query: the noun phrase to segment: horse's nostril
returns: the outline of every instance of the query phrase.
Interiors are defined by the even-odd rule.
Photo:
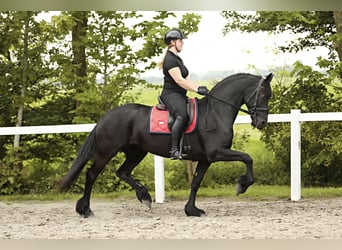
[[[266,121],[262,120],[264,121],[259,121],[257,125],[257,128],[260,129],[264,128],[266,125]]]

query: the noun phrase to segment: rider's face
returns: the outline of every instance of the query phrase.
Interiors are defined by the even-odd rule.
[[[178,39],[173,41],[175,47],[177,51],[177,52],[181,52],[183,48],[184,41],[182,39]]]

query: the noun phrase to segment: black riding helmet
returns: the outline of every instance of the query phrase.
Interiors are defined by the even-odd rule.
[[[181,39],[186,39],[186,37],[182,31],[178,29],[173,29],[171,30],[170,30],[166,33],[164,37],[164,41],[166,45],[169,45],[172,40]]]

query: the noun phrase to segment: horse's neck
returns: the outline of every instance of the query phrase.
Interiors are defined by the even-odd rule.
[[[218,115],[221,120],[228,126],[232,126],[234,123],[236,118],[239,111],[238,108],[239,106],[240,108],[243,103],[243,88],[239,88],[237,89],[232,86],[228,86],[227,88],[223,89],[218,89],[212,94],[216,97],[224,101],[228,103],[226,103],[216,100],[211,100],[213,103],[210,105],[214,106],[215,111]],[[226,104],[229,103],[233,105]]]
[[[240,107],[242,98],[239,98],[239,96],[230,96],[230,98],[225,100],[235,106],[234,108],[233,106],[223,103],[217,103],[215,106],[215,113],[216,111],[219,115],[220,119],[222,119],[226,125],[227,124],[229,126],[233,125],[239,111],[237,107]]]

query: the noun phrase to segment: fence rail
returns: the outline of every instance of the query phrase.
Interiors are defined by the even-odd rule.
[[[301,122],[326,121],[342,121],[342,112],[309,113],[301,113],[299,109],[294,109],[288,114],[270,114],[268,117],[268,122],[290,122],[291,124],[291,177],[291,200],[296,201],[300,200],[301,196]],[[94,128],[95,124],[73,124],[71,125],[59,125],[37,126],[7,127],[0,127],[0,135],[31,134],[41,134],[64,133],[70,133],[89,132]],[[156,155],[154,159],[155,167],[155,190],[156,202],[162,203],[165,197],[164,190],[164,165],[163,158]],[[243,115],[245,116],[238,116],[234,124],[247,124],[251,122],[250,116]]]

